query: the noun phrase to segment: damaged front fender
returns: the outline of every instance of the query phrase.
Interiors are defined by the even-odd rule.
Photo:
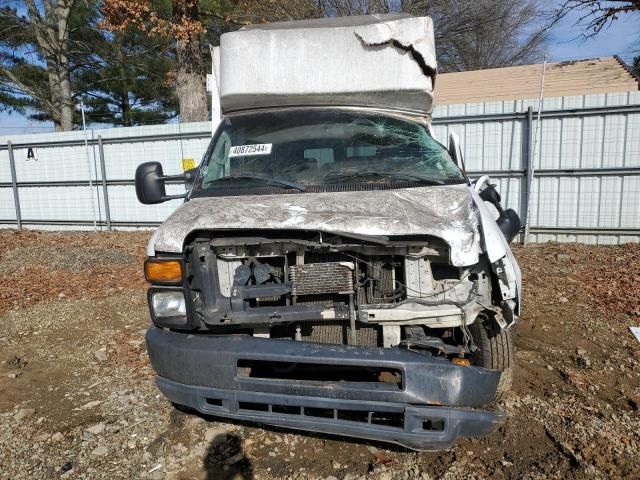
[[[521,275],[520,269],[507,241],[488,208],[473,186],[468,187],[479,213],[483,247],[487,255],[504,304],[503,309],[506,305],[512,313],[511,317],[515,320],[519,314],[520,308]]]

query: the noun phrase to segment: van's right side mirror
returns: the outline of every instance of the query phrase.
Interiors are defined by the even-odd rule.
[[[483,176],[477,183],[477,188],[483,188],[479,191],[479,195],[482,200],[491,204],[495,207],[498,212],[499,216],[496,220],[498,226],[509,243],[517,236],[522,226],[521,221],[516,211],[510,208],[505,210],[501,204],[501,197],[494,185],[489,183],[489,177]]]
[[[459,137],[455,132],[450,132],[449,137],[448,152],[450,156],[454,162],[458,166],[465,176],[467,175]]]

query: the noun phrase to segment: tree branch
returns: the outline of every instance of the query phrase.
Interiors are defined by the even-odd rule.
[[[26,85],[22,82],[9,70],[3,67],[0,67],[0,74],[4,75],[9,81],[15,85],[15,87],[26,95],[29,96],[47,106],[47,108],[53,110],[54,108],[53,104],[47,99],[43,97],[34,89]]]

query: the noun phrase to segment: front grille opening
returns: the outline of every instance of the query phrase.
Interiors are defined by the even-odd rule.
[[[301,331],[302,341],[315,343],[336,344],[349,344],[350,340],[350,331],[348,322],[322,321],[309,321],[294,326],[288,325],[274,325],[270,330],[270,334],[271,338],[280,338],[293,339],[296,333],[298,327]],[[357,325],[355,346],[371,347],[382,346],[382,329],[376,325]]]
[[[445,427],[445,422],[443,418],[425,418],[423,422],[423,430],[430,431],[444,431]]]
[[[350,410],[288,405],[271,404],[254,402],[239,402],[238,406],[241,411],[265,412],[283,415],[291,415],[369,424],[404,429],[404,416],[402,412],[379,412],[367,410]],[[444,431],[444,420],[436,418],[424,418],[423,430],[434,431]]]
[[[371,424],[400,428],[404,428],[404,417],[403,413],[397,412],[373,412],[371,420]]]
[[[211,406],[217,406],[221,407],[223,405],[221,399],[211,398],[206,398],[206,403]]]
[[[382,383],[387,385],[394,386],[398,389],[402,389],[402,375],[399,369],[373,367],[340,365],[332,365],[308,363],[278,362],[240,359],[237,364],[237,376],[242,377],[279,380],[292,380],[312,382],[344,382],[367,383]]]
[[[354,422],[367,423],[369,422],[369,417],[370,411],[345,410],[338,410],[338,419],[350,421]]]
[[[334,419],[334,409],[325,408],[305,407],[304,410],[304,415],[307,416],[321,418],[325,418]]]
[[[262,403],[246,402],[239,402],[238,407],[242,410],[261,411],[265,412],[269,411],[269,405],[267,404]]]
[[[277,405],[272,405],[272,412],[275,413],[293,415],[300,415],[301,413],[301,407],[297,406]]]

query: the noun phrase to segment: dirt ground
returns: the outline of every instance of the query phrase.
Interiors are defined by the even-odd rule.
[[[157,391],[146,355],[143,335],[148,323],[141,266],[149,233],[43,233],[0,230],[0,479],[66,478],[231,479],[354,479],[519,478],[640,478],[639,452],[640,448],[640,343],[629,333],[629,326],[640,325],[640,244],[610,247],[548,244],[515,248],[524,274],[523,316],[517,331],[517,366],[514,388],[502,406],[511,415],[505,426],[487,438],[461,441],[452,449],[438,454],[416,453],[384,444],[215,421],[176,411]]]

